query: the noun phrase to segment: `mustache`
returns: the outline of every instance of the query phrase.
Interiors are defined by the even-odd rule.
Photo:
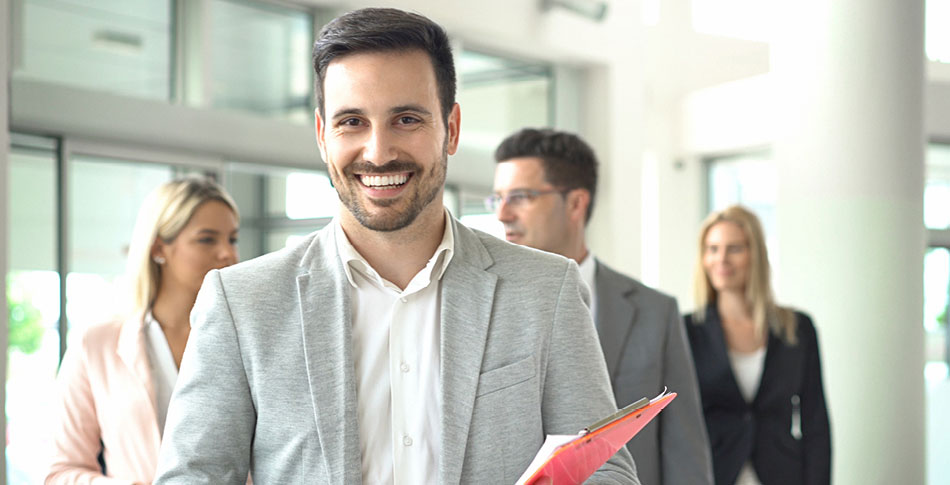
[[[398,172],[422,172],[421,166],[414,162],[399,160],[392,160],[382,165],[378,165],[368,162],[354,162],[345,167],[344,172],[347,175],[353,175],[354,173],[371,174],[382,174]]]

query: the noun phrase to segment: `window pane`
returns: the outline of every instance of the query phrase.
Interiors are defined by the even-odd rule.
[[[56,160],[54,151],[19,147],[14,144],[10,153],[8,205],[9,209],[9,272],[6,276],[9,323],[8,364],[6,380],[7,454],[7,483],[43,483],[51,432],[50,417],[54,414],[55,392],[54,381],[58,365],[60,340],[58,332],[60,284],[56,266]]]
[[[239,163],[229,165],[227,176],[227,187],[241,211],[241,232],[239,250],[241,260],[249,259],[284,247],[295,240],[323,227],[338,213],[339,199],[325,172],[314,170],[305,170]]]
[[[312,83],[311,67],[309,62],[313,36],[312,16],[307,12],[278,6],[234,0],[214,0],[210,3],[211,13],[211,88],[212,106],[219,108],[231,108],[281,118],[288,118],[304,122],[312,121],[311,97]]]
[[[769,153],[760,153],[708,159],[708,203],[710,211],[720,210],[732,204],[741,204],[750,209],[757,215],[762,223],[770,248],[774,247],[772,240],[775,230],[775,215],[777,184],[777,170],[775,162],[769,158]]]
[[[60,83],[118,94],[154,99],[169,99],[171,82],[171,6],[167,0],[101,0],[94,2],[78,0],[24,0],[22,11],[21,63],[14,70],[15,77]]]
[[[463,119],[465,133],[460,142],[466,157],[491,160],[496,147],[507,136],[524,127],[542,127],[551,125],[553,85],[551,70],[549,66],[543,64],[519,61],[480,53],[463,49],[456,58],[459,81],[458,101],[464,108]]]
[[[926,169],[927,173],[924,197],[924,217],[926,227],[932,229],[945,229],[950,228],[950,145],[940,144],[930,144],[927,149],[926,160]]]
[[[117,318],[126,310],[127,287],[123,279],[129,242],[140,205],[153,189],[176,175],[176,169],[170,165],[140,163],[86,156],[76,156],[69,162],[68,199],[68,216],[69,267],[66,279],[67,316],[70,335],[75,329]]]

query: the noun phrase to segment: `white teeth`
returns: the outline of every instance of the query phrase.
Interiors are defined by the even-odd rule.
[[[395,186],[404,184],[409,178],[407,174],[399,174],[395,175],[387,175],[383,176],[373,175],[362,175],[360,178],[363,185],[371,187]]]

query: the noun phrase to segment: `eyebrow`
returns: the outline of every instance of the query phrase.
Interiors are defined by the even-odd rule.
[[[214,229],[206,228],[205,228],[198,231],[198,234],[201,235],[205,234],[216,235],[220,234],[220,231]],[[231,234],[238,233],[239,229],[236,229],[231,232]]]
[[[396,114],[404,112],[412,112],[427,116],[431,116],[432,112],[417,104],[409,104],[405,105],[395,106],[389,110],[389,114]],[[340,118],[351,115],[365,115],[365,110],[358,108],[343,108],[334,113],[332,119],[337,120]]]

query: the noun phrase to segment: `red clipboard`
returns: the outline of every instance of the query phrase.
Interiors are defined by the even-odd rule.
[[[676,397],[676,393],[665,392],[650,400],[644,398],[597,422],[575,435],[549,435],[534,460],[515,485],[549,484],[554,485],[567,485],[580,484],[589,477],[654,418],[663,409]]]

